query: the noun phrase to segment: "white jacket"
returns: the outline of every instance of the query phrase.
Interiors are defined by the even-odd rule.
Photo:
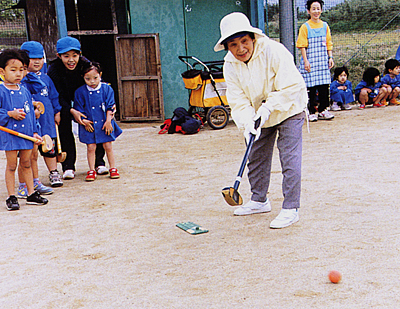
[[[270,127],[278,124],[290,117],[300,113],[306,110],[308,99],[307,91],[305,83],[294,62],[293,57],[287,49],[280,43],[273,41],[267,37],[257,38],[254,44],[254,51],[250,60],[247,64],[236,59],[232,53],[228,52],[224,59],[224,75],[227,85],[227,100],[231,110],[231,115],[239,129],[244,128],[244,124],[250,120],[255,114],[257,110],[265,99],[268,108],[271,112],[270,117],[262,127]]]

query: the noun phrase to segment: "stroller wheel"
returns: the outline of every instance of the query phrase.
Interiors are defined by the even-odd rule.
[[[207,122],[210,126],[211,128],[216,129],[223,129],[227,124],[229,120],[229,114],[227,110],[224,106],[212,106],[208,111],[206,117]]]

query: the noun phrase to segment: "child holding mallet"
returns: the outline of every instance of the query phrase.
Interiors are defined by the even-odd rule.
[[[38,120],[40,127],[41,135],[49,135],[53,141],[53,145],[56,145],[56,130],[55,125],[58,125],[60,121],[60,113],[61,107],[58,101],[58,94],[52,81],[47,75],[41,72],[44,62],[44,50],[41,43],[34,41],[29,41],[22,44],[21,50],[26,52],[29,57],[28,73],[22,81],[22,83],[31,93],[34,100],[42,103],[44,107],[44,113],[40,115]],[[36,146],[33,147],[31,163],[33,173],[35,190],[42,194],[52,194],[53,190],[43,185],[39,179],[38,170],[38,149],[43,157],[49,172],[49,179],[51,187],[59,187],[63,185],[62,177],[57,169],[57,153],[54,146],[51,151],[45,153]],[[26,198],[27,194],[27,188],[20,176],[20,182],[18,192],[18,198]]]
[[[0,73],[3,77],[3,82],[0,86],[0,125],[26,135],[32,136],[38,139],[38,145],[42,140],[37,129],[31,95],[25,87],[21,87],[20,83],[24,75],[24,61],[19,50],[15,49],[5,49],[0,55]],[[28,196],[27,197],[27,204],[42,205],[47,204],[47,199],[41,197],[37,191],[34,191],[33,178],[30,160],[33,146],[33,142],[11,134],[1,131],[0,134],[0,144],[1,150],[5,150],[7,164],[6,165],[5,176],[7,191],[9,196],[6,201],[6,206],[7,210],[18,210],[20,207],[17,199],[15,195],[15,172],[17,168],[19,154],[19,161],[22,168],[22,173],[27,185]]]

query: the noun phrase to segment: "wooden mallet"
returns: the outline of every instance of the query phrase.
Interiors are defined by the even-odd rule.
[[[64,162],[66,158],[67,154],[66,152],[62,152],[61,147],[61,145],[59,135],[58,125],[56,123],[55,128],[56,128],[57,144],[57,162]]]
[[[39,141],[38,139],[19,132],[9,129],[5,127],[0,126],[0,130],[1,130],[8,133],[34,142],[34,143]],[[50,151],[53,147],[53,142],[50,136],[49,135],[46,135],[42,136],[42,138],[43,140],[41,144],[42,147],[42,151],[46,153],[46,152]]]

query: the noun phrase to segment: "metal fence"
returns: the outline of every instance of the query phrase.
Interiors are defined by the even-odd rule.
[[[0,49],[9,48],[17,48],[21,46],[21,44],[27,40],[27,36],[26,25],[25,21],[24,10],[19,8],[14,8],[19,5],[17,0],[0,0]]]
[[[394,0],[382,0],[378,1],[368,0],[325,0],[321,19],[328,22],[331,29],[332,38],[334,46],[333,53],[336,67],[346,65],[349,70],[349,78],[355,85],[361,80],[363,71],[368,67],[372,66],[378,68],[382,73],[384,69],[384,64],[389,58],[394,58],[400,42],[399,38],[400,32],[400,4]],[[266,14],[266,34],[272,38],[279,40],[279,5],[277,0],[270,0],[265,4]],[[308,20],[307,14],[305,8],[306,0],[298,0],[296,3],[296,10],[293,14],[297,20],[297,29],[294,30],[297,34],[301,25]],[[297,49],[298,53],[296,59],[300,60],[300,53]]]

